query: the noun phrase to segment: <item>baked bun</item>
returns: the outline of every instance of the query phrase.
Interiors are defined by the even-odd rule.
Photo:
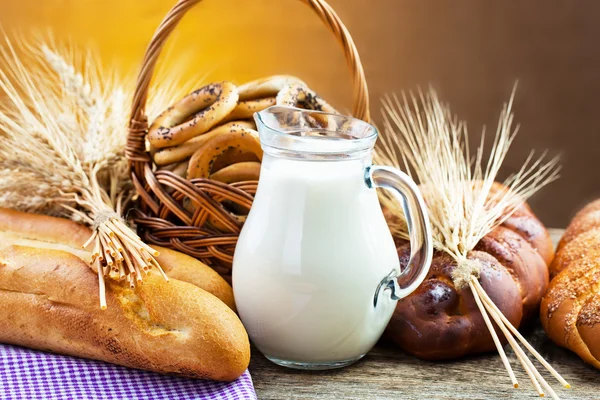
[[[458,263],[446,253],[435,252],[429,273],[419,288],[406,298],[399,300],[386,332],[406,352],[425,359],[453,359],[470,354],[491,351],[497,349],[468,287],[458,290],[455,286],[451,275]],[[517,327],[537,313],[540,301],[547,288],[549,279],[548,266],[553,256],[553,245],[548,231],[533,213],[527,204],[522,204],[506,221],[486,235],[468,255],[468,259],[477,263],[481,272],[480,283],[494,302],[512,324]],[[410,255],[410,244],[404,241],[398,246],[401,268],[406,268]],[[507,190],[498,184],[493,190]]]
[[[554,277],[542,301],[540,315],[542,324],[548,335],[556,344],[574,351],[586,362],[600,369],[600,199],[588,205],[577,214],[566,230],[559,244],[556,257],[551,266],[551,272]]]

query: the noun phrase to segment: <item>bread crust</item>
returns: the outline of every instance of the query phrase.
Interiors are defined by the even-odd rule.
[[[434,255],[429,272],[422,285],[408,297],[399,301],[386,332],[402,349],[421,358],[435,360],[457,358],[468,354],[489,351],[494,346],[489,333],[469,288],[457,290],[452,282],[451,274],[456,266],[456,261],[447,254],[439,252]],[[480,251],[473,251],[469,256],[470,260],[478,262],[481,267],[481,283],[494,301],[512,323],[518,324],[522,317],[521,296],[511,276],[492,256]],[[398,249],[402,264],[407,262],[411,248],[407,244]]]
[[[134,292],[123,282],[108,281],[106,293],[108,308],[102,311],[99,307],[97,275],[78,257],[62,251],[15,246],[11,246],[0,252],[0,320],[4,321],[0,329],[0,342],[13,344],[80,357],[91,358],[130,367],[191,377],[230,381],[241,375],[248,366],[250,354],[248,337],[237,315],[215,296],[191,284],[173,279],[169,283],[157,275],[148,275]]]
[[[214,270],[189,256],[167,249],[156,247],[161,254],[157,259],[171,279],[168,283],[157,273],[148,274],[133,292],[125,282],[107,281],[106,294],[108,308],[102,311],[99,306],[98,277],[83,260],[89,258],[89,252],[80,248],[90,234],[90,229],[68,220],[0,208],[0,322],[0,342],[18,345],[75,356],[96,359],[130,367],[191,377],[230,381],[241,375],[249,364],[250,352],[248,337],[241,322],[235,313],[232,289]]]
[[[399,300],[395,311],[386,331],[388,336],[407,352],[425,359],[452,359],[475,353],[492,351],[496,348],[469,288],[457,290],[450,275],[456,266],[456,261],[445,253],[435,252],[429,274],[420,287],[406,298]],[[535,216],[525,202],[503,223],[483,238],[468,255],[468,259],[477,263],[481,271],[480,283],[494,302],[513,325],[517,327],[538,313],[540,301],[548,286],[549,277],[548,266],[554,254],[551,238],[545,227]],[[401,268],[408,264],[411,246],[405,241],[397,241]],[[508,190],[497,183],[491,191]]]
[[[78,224],[71,220],[44,215],[27,213],[7,208],[0,207],[0,232],[14,233],[24,238],[52,243],[61,243],[76,249],[81,249],[82,246],[90,236],[90,230],[86,226]]]
[[[551,266],[551,272],[554,276],[542,301],[540,312],[541,322],[548,335],[556,344],[574,351],[586,362],[600,369],[600,207],[600,199],[585,206],[573,219],[560,242],[556,257]]]
[[[222,301],[233,310],[236,311],[234,297],[232,287],[214,270],[200,261],[188,255],[169,249],[154,245],[150,246],[161,254],[156,259],[170,279],[175,279],[190,283],[214,295]]]
[[[91,246],[84,251],[81,247],[91,235],[90,229],[71,220],[43,215],[27,213],[5,208],[0,208],[0,252],[4,247],[14,244],[18,245],[52,249],[65,251],[73,254],[85,261],[90,259]],[[191,283],[215,295],[235,311],[235,305],[232,288],[217,272],[197,259],[176,251],[154,245],[150,246],[161,253],[156,259],[169,277]]]

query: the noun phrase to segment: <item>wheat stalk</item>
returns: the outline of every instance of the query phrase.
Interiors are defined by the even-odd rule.
[[[104,278],[127,279],[133,288],[151,268],[155,268],[167,279],[155,258],[159,254],[144,243],[127,225],[121,217],[127,200],[132,197],[132,187],[124,154],[128,116],[127,112],[135,84],[135,77],[121,78],[113,71],[104,74],[98,57],[90,51],[83,53],[71,48],[60,48],[46,42],[32,44],[18,41],[18,47],[5,37],[4,45],[0,47],[0,57],[4,60],[0,72],[0,93],[5,99],[0,105],[0,139],[4,143],[0,149],[0,205],[21,210],[68,216],[92,227],[92,235],[83,247],[91,246],[92,252],[90,267],[98,273],[101,308],[106,308]],[[153,91],[148,109],[151,114],[184,95],[178,86],[168,79],[161,89]]]
[[[383,100],[384,122],[384,133],[374,159],[378,163],[404,169],[421,185],[428,208],[435,248],[452,256],[458,264],[452,274],[456,289],[469,286],[514,386],[519,386],[492,323],[493,319],[507,339],[540,396],[548,393],[554,398],[559,398],[535,368],[517,342],[519,341],[566,387],[571,387],[527,342],[500,312],[478,282],[479,266],[466,258],[482,238],[512,215],[524,202],[541,188],[559,177],[558,157],[545,161],[545,153],[537,158],[531,153],[520,170],[505,180],[503,190],[494,189],[500,168],[518,131],[518,126],[513,128],[512,108],[515,90],[502,110],[489,154],[485,155],[485,130],[475,155],[470,153],[467,125],[452,114],[448,106],[441,103],[435,91],[431,89],[426,95],[420,89],[417,94],[388,97]],[[393,214],[389,227],[395,235],[408,239],[408,231],[402,208],[391,195],[381,192],[381,203]]]
[[[448,107],[441,103],[435,91],[431,90],[427,95],[420,91],[418,95],[402,94],[402,101],[396,96],[388,97],[383,101],[384,113],[384,135],[381,136],[375,158],[377,162],[403,169],[416,181],[421,183],[422,190],[426,193],[435,247],[459,259],[464,258],[483,237],[503,222],[530,197],[540,189],[557,178],[560,170],[558,156],[544,163],[545,154],[534,160],[534,152],[530,154],[519,171],[502,182],[508,190],[493,194],[492,189],[498,178],[498,172],[518,131],[518,127],[512,128],[513,118],[512,108],[514,92],[508,103],[504,105],[490,151],[484,164],[485,130],[481,136],[481,141],[475,155],[469,154],[467,125],[452,115]],[[394,234],[407,238],[407,231],[402,210],[392,197],[382,192],[382,203],[394,212],[398,219],[391,221],[391,228]]]

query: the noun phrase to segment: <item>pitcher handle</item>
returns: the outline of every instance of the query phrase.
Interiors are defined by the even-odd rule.
[[[381,289],[390,289],[392,300],[399,300],[409,295],[422,283],[428,272],[432,259],[433,252],[432,235],[427,209],[422,196],[416,184],[408,175],[397,169],[385,166],[369,165],[365,171],[365,182],[369,188],[381,188],[390,190],[393,195],[402,205],[407,222],[411,249],[408,265],[397,276],[394,270],[381,281],[375,293],[374,306],[376,306]]]

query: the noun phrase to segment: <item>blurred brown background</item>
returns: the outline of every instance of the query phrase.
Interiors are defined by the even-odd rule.
[[[548,150],[551,155],[562,153],[563,176],[533,198],[530,202],[541,219],[549,226],[564,227],[577,208],[600,195],[600,169],[595,164],[600,156],[597,95],[600,91],[600,52],[596,49],[600,32],[600,1],[517,0],[492,1],[470,0],[329,0],[353,35],[362,57],[371,91],[372,111],[376,121],[380,120],[380,98],[385,94],[432,84],[460,117],[468,121],[472,137],[485,124],[491,132],[495,127],[502,103],[508,99],[514,80],[519,80],[515,111],[521,130],[502,172],[504,176],[517,169],[531,149]],[[273,73],[291,73],[301,77],[341,110],[351,108],[351,84],[342,55],[334,40],[308,8],[296,0],[205,0],[190,13],[177,31],[164,66],[183,76],[208,75],[209,79],[231,79],[238,82]],[[175,0],[0,0],[0,22],[6,32],[52,29],[59,39],[68,38],[79,44],[97,46],[107,63],[115,63],[124,69],[135,70],[153,30]]]

